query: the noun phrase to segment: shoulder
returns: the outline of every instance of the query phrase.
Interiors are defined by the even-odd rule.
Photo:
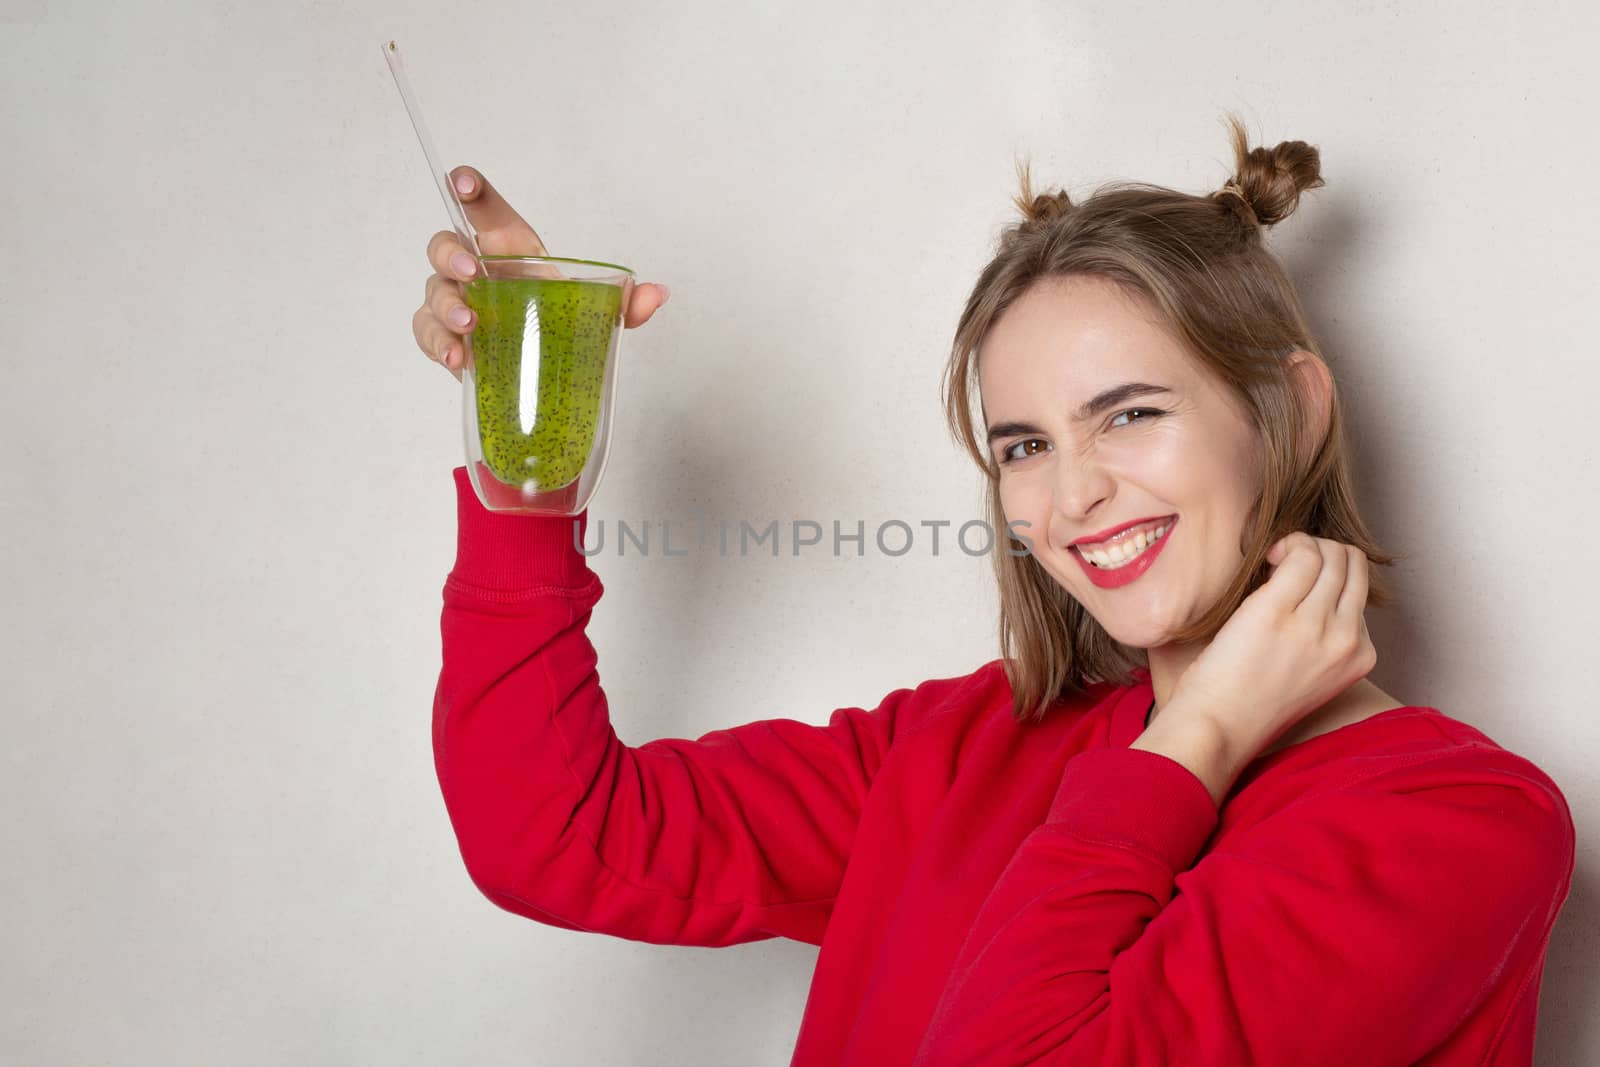
[[[969,715],[990,705],[996,697],[996,665],[1001,662],[996,659],[967,672],[930,678],[913,685],[900,686],[885,694],[869,714],[888,721],[891,740],[898,745],[930,724],[954,716]],[[1004,672],[999,671],[999,683],[1005,684]]]
[[[1447,736],[1435,745],[1410,752],[1328,799],[1332,804],[1349,806],[1349,826],[1384,839],[1412,858],[1429,858],[1440,871],[1456,870],[1459,889],[1500,887],[1505,901],[1548,910],[1548,922],[1569,894],[1575,868],[1576,832],[1569,805],[1557,782],[1531,759],[1500,746],[1477,729],[1440,713],[1438,725]]]
[[[994,658],[965,673],[926,680],[915,686],[897,690],[886,699],[898,701],[901,707],[896,734],[897,741],[907,740],[911,734],[936,730],[961,734],[986,727],[998,726],[1015,728],[1013,708],[1013,689],[1005,658]],[[1070,711],[1089,712],[1106,705],[1123,688],[1112,682],[1096,682],[1058,702],[1062,714],[1053,716],[1057,722],[1071,721]]]
[[[1565,798],[1555,781],[1531,759],[1505,747],[1482,730],[1431,705],[1408,705],[1391,708],[1342,726],[1297,745],[1269,764],[1272,770],[1262,776],[1287,779],[1294,792],[1312,792],[1349,787],[1398,789],[1427,782],[1453,780],[1486,784],[1516,782],[1524,788],[1544,794],[1565,809]]]
[[[1570,824],[1570,813],[1565,796],[1553,778],[1531,758],[1503,746],[1482,729],[1450,715],[1433,705],[1402,709],[1413,713],[1416,724],[1429,728],[1436,736],[1411,746],[1397,746],[1391,768],[1377,770],[1371,783],[1393,785],[1403,780],[1422,787],[1432,783],[1478,784],[1493,788],[1509,788],[1526,793],[1561,813]]]
[[[1481,730],[1432,706],[1410,706],[1391,710],[1326,736],[1326,745],[1307,744],[1303,760],[1291,760],[1261,776],[1261,794],[1243,800],[1239,829],[1248,838],[1259,828],[1269,835],[1308,823],[1321,824],[1349,839],[1407,841],[1413,856],[1436,847],[1475,857],[1471,862],[1522,865],[1523,873],[1562,898],[1570,885],[1575,856],[1575,829],[1567,799],[1553,778],[1532,759],[1504,747]]]
[[[944,717],[979,714],[1003,702],[1010,703],[1011,689],[1002,659],[995,658],[963,674],[925,680],[910,691],[921,710],[916,723],[923,724]]]

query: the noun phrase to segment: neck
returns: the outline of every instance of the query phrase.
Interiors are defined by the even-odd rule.
[[[1364,677],[1316,709],[1301,717],[1269,747],[1268,751],[1317,732],[1320,724],[1333,723],[1340,715],[1353,710],[1364,702],[1379,702],[1394,706],[1396,702]],[[1155,707],[1148,718],[1152,724],[1173,695],[1184,672],[1205,649],[1205,642],[1186,645],[1164,645],[1148,649],[1147,654]]]
[[[1185,645],[1167,644],[1148,649],[1147,656],[1156,708],[1151,717],[1152,723],[1167,704],[1183,673],[1205,648],[1205,643],[1193,643]]]

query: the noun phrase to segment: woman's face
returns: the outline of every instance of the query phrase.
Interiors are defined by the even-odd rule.
[[[1217,601],[1242,562],[1242,528],[1260,485],[1257,436],[1236,401],[1164,331],[1149,306],[1100,277],[1047,278],[1026,291],[994,324],[980,349],[979,382],[991,453],[1000,465],[999,495],[1007,522],[1033,542],[1032,552],[1042,567],[1118,641],[1139,649],[1159,646],[1169,632],[1198,618]],[[1115,551],[1133,559],[1122,567],[1096,570],[1073,542],[1144,519],[1169,526],[1166,534],[1140,551],[1136,543],[1116,545]],[[1131,382],[1162,389],[1095,401],[1101,394]]]

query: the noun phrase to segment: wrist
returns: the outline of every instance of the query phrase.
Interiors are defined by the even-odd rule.
[[[1183,708],[1170,702],[1128,748],[1151,751],[1174,760],[1190,770],[1205,786],[1218,807],[1250,758],[1221,725],[1217,718],[1196,708]]]

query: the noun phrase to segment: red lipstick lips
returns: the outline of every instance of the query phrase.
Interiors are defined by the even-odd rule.
[[[1126,530],[1150,523],[1160,522],[1165,518],[1173,518],[1173,516],[1158,516],[1133,520],[1101,531],[1095,534],[1085,536],[1070,543],[1069,547],[1097,542],[1106,540]]]
[[[1171,517],[1166,533],[1157,541],[1150,545],[1133,561],[1115,569],[1107,570],[1096,567],[1074,546],[1101,540],[1118,532],[1147,523],[1160,520],[1143,519],[1114,527],[1111,531],[1074,541],[1069,549],[1095,585],[1101,588],[1117,588],[1135,580],[1151,567],[1173,535],[1178,521],[1176,517]]]

